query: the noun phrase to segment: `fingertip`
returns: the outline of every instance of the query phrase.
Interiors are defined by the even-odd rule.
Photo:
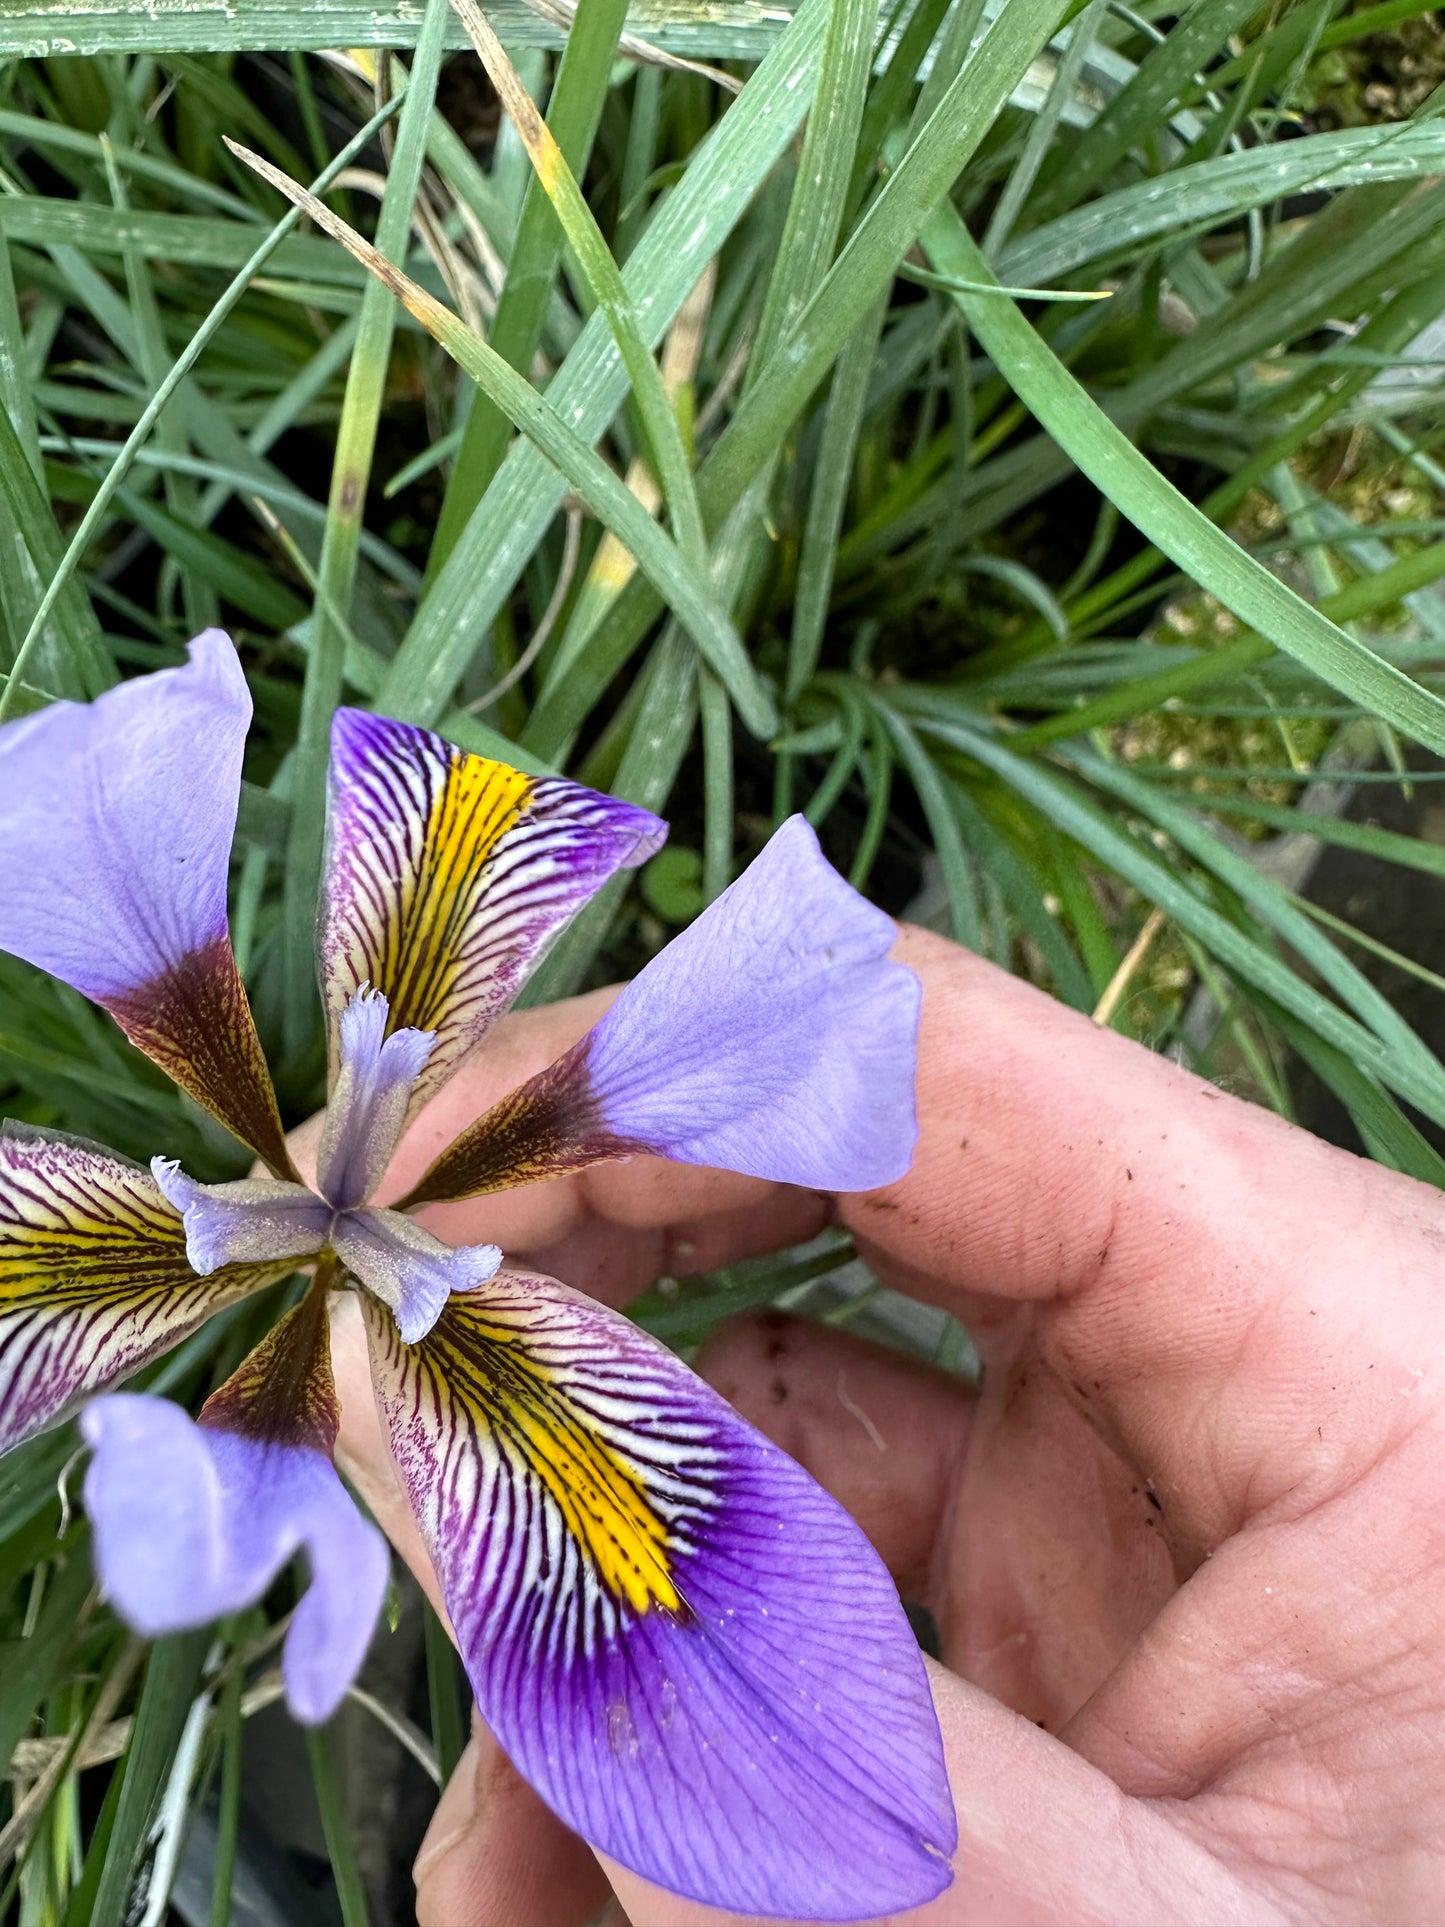
[[[664,1270],[671,1276],[688,1277],[806,1243],[823,1232],[832,1221],[834,1205],[831,1195],[773,1183],[752,1201],[671,1224],[667,1227]]]
[[[413,1869],[419,1927],[515,1927],[518,1922],[546,1922],[548,1927],[584,1927],[610,1899],[609,1884],[589,1849],[557,1819],[518,1774],[490,1732],[479,1724],[441,1798]]]
[[[779,1194],[792,1189],[767,1180],[653,1156],[637,1156],[596,1164],[580,1174],[579,1185],[593,1211],[611,1222],[634,1229],[651,1228],[719,1214],[767,1210]]]

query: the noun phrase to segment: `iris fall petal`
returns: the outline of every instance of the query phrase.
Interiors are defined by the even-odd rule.
[[[507,1271],[467,1299],[451,1301],[426,1342],[411,1348],[368,1306],[374,1376],[398,1466],[433,1557],[481,1711],[513,1761],[571,1827],[627,1866],[677,1892],[733,1911],[836,1920],[870,1917],[921,1903],[947,1886],[957,1831],[923,1664],[889,1578],[855,1524],[810,1478],[657,1344],[616,1315],[551,1281]]]
[[[436,1045],[415,1089],[417,1103],[440,1085],[512,1000],[556,933],[616,870],[644,862],[664,841],[667,827],[651,813],[555,777],[533,777],[462,751],[429,731],[352,709],[340,709],[333,722],[328,809],[328,848],[320,920],[320,963],[335,1052],[336,1029],[347,1001],[362,984],[373,984],[389,1001],[391,1026],[436,1032]]]
[[[282,1274],[286,1266],[236,1266],[199,1278],[188,1260],[182,1219],[145,1170],[96,1146],[10,1123],[0,1129],[0,1452],[67,1416],[83,1398],[128,1375],[184,1338],[212,1313]]]

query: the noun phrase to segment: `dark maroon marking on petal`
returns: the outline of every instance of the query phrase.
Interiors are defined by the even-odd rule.
[[[304,1299],[282,1319],[203,1406],[199,1422],[267,1444],[309,1447],[332,1457],[340,1421],[340,1408],[331,1368],[326,1292],[336,1276],[335,1261],[324,1258]]]
[[[590,1034],[548,1069],[514,1091],[466,1129],[436,1159],[396,1209],[487,1194],[571,1172],[610,1158],[649,1152],[648,1144],[616,1135],[605,1125],[588,1070]]]
[[[265,1161],[275,1175],[300,1183],[287,1149],[274,1091],[245,990],[227,937],[223,935],[128,994],[105,1001],[105,1006],[130,1040]]]

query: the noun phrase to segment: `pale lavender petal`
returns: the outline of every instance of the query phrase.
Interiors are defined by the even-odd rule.
[[[836,1191],[870,1189],[901,1177],[910,1165],[916,1134],[914,1083],[920,985],[911,970],[887,960],[897,933],[893,922],[852,889],[827,862],[806,819],[796,815],[779,830],[749,870],[631,983],[594,1029],[586,1064],[604,1128],[622,1138],[641,1140],[673,1158]]]
[[[468,1293],[493,1276],[501,1261],[501,1250],[493,1245],[451,1248],[440,1241],[415,1221],[394,1211],[364,1208],[337,1215],[330,1237],[332,1249],[345,1268],[392,1312],[404,1342],[414,1344],[430,1330],[452,1293]]]
[[[453,1299],[421,1346],[402,1346],[385,1318],[368,1307],[373,1374],[398,1467],[431,1553],[481,1711],[510,1758],[570,1826],[628,1867],[674,1891],[732,1912],[839,1921],[873,1917],[920,1904],[948,1886],[957,1827],[924,1667],[891,1580],[857,1526],[809,1477],[666,1351],[623,1319],[550,1280],[506,1271],[469,1298]]]
[[[192,642],[188,665],[124,682],[89,705],[61,701],[0,729],[0,945],[102,1002],[124,996],[227,935],[226,884],[240,785],[242,748],[251,712],[249,693],[233,645],[215,629]]]
[[[177,1163],[158,1156],[150,1164],[157,1186],[183,1217],[188,1260],[195,1271],[204,1275],[228,1265],[274,1265],[301,1261],[317,1254],[325,1245],[333,1214],[330,1206],[303,1186],[272,1178],[247,1179],[212,1185],[200,1183],[188,1177]]]
[[[328,849],[320,916],[320,956],[324,996],[334,1032],[347,998],[366,982],[388,997],[391,1025],[436,1032],[436,1046],[416,1086],[417,1103],[443,1083],[515,996],[559,930],[616,870],[641,864],[661,845],[667,828],[651,813],[556,777],[537,778],[462,751],[429,731],[343,707],[333,721],[328,816]]]
[[[292,1176],[270,1081],[227,933],[226,888],[250,699],[235,650],[223,632],[211,629],[194,640],[187,665],[126,681],[88,705],[62,701],[0,728],[0,947],[45,969],[105,1006],[136,1044],[279,1172]]]
[[[826,861],[811,828],[800,815],[786,822],[743,876],[640,973],[576,1049],[472,1124],[436,1161],[405,1201],[409,1203],[479,1194],[621,1154],[644,1152],[826,1190],[859,1191],[890,1183],[908,1170],[916,1137],[914,1082],[920,987],[912,971],[888,960],[897,932],[891,920],[856,893]]]
[[[288,1703],[298,1719],[315,1724],[331,1716],[359,1667],[384,1597],[389,1564],[382,1536],[358,1514],[324,1452],[257,1440],[194,1423],[180,1407],[148,1396],[121,1394],[94,1401],[82,1415],[82,1429],[94,1453],[85,1483],[85,1501],[92,1523],[97,1567],[104,1592],[132,1629],[149,1638],[205,1624],[259,1601],[284,1564],[300,1549],[306,1553],[312,1577],[285,1638],[283,1666]]]
[[[82,1399],[136,1370],[183,1339],[215,1311],[282,1275],[285,1267],[246,1266],[199,1278],[188,1261],[182,1221],[146,1171],[96,1146],[9,1122],[0,1131],[0,1453],[67,1416]]]
[[[381,1179],[397,1145],[408,1114],[414,1086],[432,1052],[433,1034],[408,1028],[386,1033],[389,1009],[385,996],[364,986],[351,996],[340,1015],[339,1071],[326,1114],[317,1167],[319,1190],[336,1208],[360,1205]]]

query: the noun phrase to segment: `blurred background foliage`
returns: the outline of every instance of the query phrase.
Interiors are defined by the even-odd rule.
[[[176,661],[189,634],[220,621],[237,637],[256,702],[233,877],[235,938],[290,1122],[323,1097],[311,940],[327,725],[341,699],[438,727],[464,746],[614,790],[671,818],[669,848],[577,920],[527,994],[548,999],[634,970],[739,872],[786,813],[804,809],[836,864],[889,911],[919,916],[1124,1033],[1430,1183],[1445,1176],[1445,1073],[1440,1058],[1445,486],[1445,29],[1419,1],[803,0],[794,15],[750,0],[502,4],[485,68],[445,0],[412,21],[340,0],[124,7],[44,0],[0,12],[0,695],[7,714]],[[331,1731],[300,1740],[276,1712],[275,1651],[292,1584],[234,1624],[141,1651],[94,1598],[69,1427],[0,1462],[0,1914],[26,1927],[407,1917],[406,1856],[464,1737],[465,1697],[444,1635],[404,1585],[358,1695]],[[0,957],[0,1104],[8,1114],[220,1176],[242,1168],[238,1150],[70,991]],[[844,1320],[968,1370],[966,1334],[877,1290],[837,1238],[703,1281],[663,1281],[637,1314],[684,1351],[730,1310],[774,1301]],[[446,309],[415,316],[224,145],[228,137],[308,186]],[[151,1387],[198,1402],[272,1317],[272,1301],[227,1312],[149,1376]],[[523,87],[543,106],[565,164],[538,176],[501,99]]]

